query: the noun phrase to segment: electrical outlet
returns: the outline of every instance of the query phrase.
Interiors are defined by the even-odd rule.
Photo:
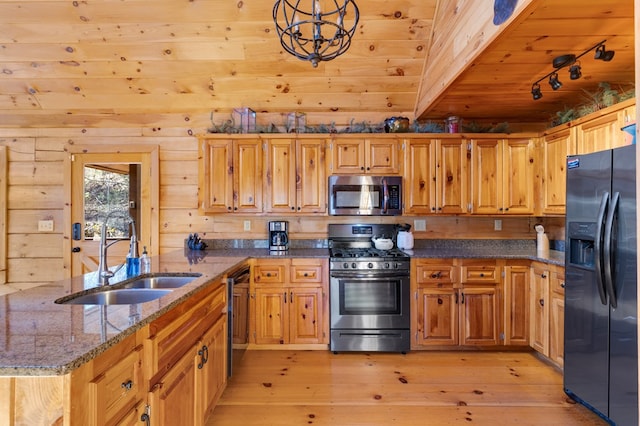
[[[244,223],[244,231],[250,231],[251,229],[251,221],[249,220],[245,220]]]
[[[38,222],[38,232],[50,232],[54,231],[54,221],[52,220],[41,220],[39,221]]]
[[[494,220],[494,230],[497,231],[501,231],[502,229],[502,220],[498,219]]]
[[[414,220],[414,230],[417,231],[426,231],[426,220]]]

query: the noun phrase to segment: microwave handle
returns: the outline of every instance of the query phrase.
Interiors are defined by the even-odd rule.
[[[382,178],[383,194],[383,198],[382,213],[385,214],[387,213],[389,201],[389,194],[387,182],[386,178]]]

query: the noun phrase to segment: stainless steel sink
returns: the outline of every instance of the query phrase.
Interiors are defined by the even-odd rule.
[[[120,289],[110,289],[103,291],[85,294],[70,298],[66,300],[57,299],[55,303],[66,304],[101,305],[134,304],[148,302],[157,299],[172,292],[172,289],[132,289],[122,288]]]
[[[144,276],[127,282],[123,284],[123,288],[134,289],[173,289],[181,287],[191,282],[200,276],[200,274],[196,275],[165,275],[155,274],[150,276]]]

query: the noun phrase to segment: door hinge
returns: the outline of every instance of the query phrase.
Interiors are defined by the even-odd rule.
[[[472,144],[470,143],[468,143],[467,145],[467,149],[470,153],[472,149]]]
[[[472,205],[470,202],[468,205],[467,211],[468,209],[468,212],[472,212]]]

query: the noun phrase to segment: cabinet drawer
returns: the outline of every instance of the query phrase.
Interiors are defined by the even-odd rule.
[[[461,282],[466,284],[471,283],[498,283],[500,280],[499,268],[494,265],[463,265],[461,268]]]
[[[561,295],[564,295],[565,289],[564,290],[565,280],[565,275],[563,270],[561,271],[551,272],[551,277],[550,286],[552,291]]]
[[[275,283],[273,284],[281,283],[285,283],[287,276],[287,271],[288,263],[284,261],[273,262],[265,261],[258,261],[254,268],[254,282],[262,284]]]
[[[292,259],[291,272],[291,282],[296,283],[322,283],[327,272],[325,267],[326,261],[321,260],[313,261],[305,260],[301,261],[296,259]]]
[[[456,281],[456,268],[452,265],[422,264],[418,264],[416,268],[416,277],[417,283],[424,284],[424,283],[437,284],[450,284]]]
[[[142,377],[141,358],[142,346],[140,346],[118,361],[112,366],[94,378],[90,384],[92,391],[95,396],[96,409],[98,424],[116,424],[126,412],[132,410],[139,402],[140,387],[143,381]]]

